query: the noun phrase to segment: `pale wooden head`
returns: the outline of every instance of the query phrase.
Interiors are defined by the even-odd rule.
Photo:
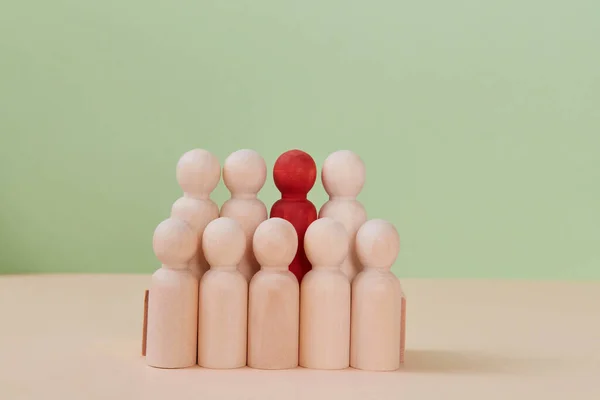
[[[291,223],[281,218],[270,218],[261,223],[257,228],[253,237],[253,248],[254,254],[261,267],[266,268],[287,268],[292,261],[297,251],[298,245],[298,237],[295,229]]]
[[[179,159],[176,170],[176,178],[183,192],[193,197],[200,198],[208,198],[211,192],[215,189],[219,182],[221,175],[220,165],[218,160],[214,155],[207,151],[202,149],[195,149],[187,152]]]
[[[184,269],[196,253],[198,244],[197,235],[188,224],[179,219],[173,218],[168,218],[160,223],[155,229],[153,237],[153,250],[158,260],[167,267],[178,269]]]
[[[308,259],[314,268],[339,266],[347,256],[349,243],[348,235],[342,224],[331,218],[326,217],[315,220],[308,228],[305,234],[304,241],[304,247],[306,255]]]
[[[400,240],[399,235],[394,225],[387,221],[380,219],[373,219],[364,223],[357,232],[355,245],[357,254],[361,262],[365,267],[381,269],[390,269],[399,254],[400,244]]]
[[[246,236],[240,224],[235,220],[225,217],[221,217],[210,222],[206,227],[202,236],[202,247],[205,258],[211,267],[226,267],[237,266],[241,260],[245,252],[246,244]]]
[[[205,223],[206,217],[204,211],[205,210],[202,203],[192,198],[186,197],[181,197],[176,200],[171,209],[171,217],[181,219],[187,223],[199,234],[205,226],[206,222]]]
[[[261,190],[265,183],[267,174],[266,164],[263,158],[258,152],[248,149],[243,149],[230,154],[224,162],[223,171],[223,179],[226,186],[232,194],[241,195],[255,195]]]
[[[321,179],[325,190],[330,197],[356,197],[361,191],[365,183],[366,175],[365,165],[360,157],[352,151],[346,150],[340,150],[329,155],[324,162],[321,173]]]

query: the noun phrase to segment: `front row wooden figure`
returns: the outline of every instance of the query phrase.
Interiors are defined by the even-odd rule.
[[[148,308],[148,319],[146,353],[146,359],[149,366],[164,368],[185,368],[196,364],[198,301],[198,281],[189,266],[197,251],[197,235],[188,224],[179,219],[169,218],[159,224],[155,230],[153,238],[153,246],[156,256],[163,265],[152,275]]]
[[[202,245],[204,256],[211,267],[200,280],[199,293],[198,354],[198,364],[203,367],[214,369],[228,369],[246,366],[247,335],[248,284],[244,275],[236,268],[245,254],[246,242],[245,234],[239,223],[230,218],[218,218],[208,224],[202,238]]]
[[[398,233],[392,223],[379,219],[368,220],[358,231],[356,238],[356,252],[364,268],[352,282],[351,350],[350,364],[353,368],[375,371],[391,371],[399,368],[401,360],[401,348],[402,292],[399,280],[390,270],[399,253],[400,242]]]
[[[298,243],[296,230],[290,222],[280,218],[270,218],[258,226],[253,237],[253,245],[254,253],[261,267],[251,280],[249,292],[248,327],[248,366],[257,369],[290,369],[298,366],[299,305],[299,285],[297,279],[288,267],[296,255]]]
[[[343,369],[349,367],[350,337],[351,290],[349,280],[340,267],[348,252],[348,236],[342,224],[330,218],[321,218],[312,223],[306,231],[304,243],[306,254],[313,268],[305,275],[301,285],[300,332],[300,366],[313,369]]]
[[[304,276],[301,285],[288,267],[297,253],[298,239],[295,227],[285,219],[269,218],[258,225],[250,242],[260,269],[249,282],[237,266],[247,254],[247,234],[241,224],[233,218],[221,217],[207,223],[199,243],[197,232],[188,222],[172,217],[159,224],[154,233],[153,249],[162,266],[152,276],[149,299],[146,350],[147,365],[160,368],[183,368],[195,365],[213,369],[230,369],[244,367],[272,370],[302,367],[328,370],[353,368],[374,371],[391,371],[400,368],[403,343],[403,296],[399,281],[390,270],[399,253],[400,239],[395,227],[387,221],[376,219],[365,222],[358,230],[353,246],[344,225],[332,218],[323,217],[310,224],[304,237],[304,250],[313,268]],[[364,267],[351,282],[341,268],[350,247],[355,247],[357,258]],[[211,268],[198,280],[189,265],[197,262],[197,254],[202,254]]]

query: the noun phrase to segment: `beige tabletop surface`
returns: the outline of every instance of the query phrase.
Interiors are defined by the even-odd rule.
[[[407,342],[406,363],[400,371],[386,373],[375,373],[353,370],[327,372],[302,369],[283,371],[264,371],[247,369],[220,371],[202,369],[164,370],[147,367],[140,353],[142,325],[143,292],[149,282],[149,275],[31,275],[27,276],[0,276],[0,400],[37,399],[87,400],[92,399],[195,399],[279,399],[375,399],[444,399],[479,400],[562,399],[575,400],[600,399],[600,283],[587,283],[463,280],[402,280],[407,297]]]

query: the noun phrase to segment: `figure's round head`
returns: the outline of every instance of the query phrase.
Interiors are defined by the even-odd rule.
[[[173,203],[171,210],[171,217],[179,219],[185,222],[197,233],[201,233],[206,224],[206,216],[204,212],[205,208],[203,203],[189,197],[181,197]]]
[[[324,162],[321,173],[321,180],[326,191],[330,196],[343,197],[357,197],[365,183],[366,175],[365,166],[361,158],[353,152],[348,150],[340,150],[329,155]]]
[[[240,224],[231,218],[221,217],[210,222],[206,227],[202,236],[202,247],[205,258],[211,267],[224,267],[237,266],[241,260],[245,252],[246,244],[246,239],[245,234]]]
[[[193,197],[204,198],[208,197],[218,184],[221,176],[221,171],[218,159],[211,153],[202,149],[195,149],[185,153],[178,161],[176,171],[176,178],[183,192]]]
[[[359,229],[357,233],[355,242],[357,255],[362,264],[366,267],[381,269],[390,269],[399,254],[400,244],[400,240],[399,235],[394,225],[387,221],[380,219],[373,219],[364,223]]]
[[[307,153],[300,150],[291,150],[284,153],[276,160],[273,171],[273,176],[274,182],[279,191],[285,196],[306,196],[313,186],[316,180],[316,175],[317,169],[314,159]]]
[[[253,248],[254,254],[261,267],[267,268],[272,267],[287,267],[291,263],[295,256],[298,248],[298,237],[295,229],[291,223],[281,218],[271,218],[262,222],[257,228],[253,236]]]
[[[349,239],[346,231],[342,224],[331,218],[324,217],[316,220],[309,225],[304,237],[304,247],[306,255],[308,259],[314,268],[325,267],[339,266],[347,256],[349,247]]]
[[[160,223],[155,229],[153,237],[153,250],[158,260],[167,267],[176,268],[186,268],[188,262],[192,259],[196,252],[198,247],[198,240],[197,235],[188,224],[179,219],[173,218],[168,218]]]
[[[262,156],[256,151],[247,149],[243,149],[230,154],[224,162],[223,171],[223,179],[226,186],[231,193],[242,194],[255,194],[259,192],[265,184],[267,172],[266,164]]]

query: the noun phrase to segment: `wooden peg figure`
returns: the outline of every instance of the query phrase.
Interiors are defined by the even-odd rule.
[[[265,160],[255,150],[243,149],[230,154],[224,162],[223,171],[223,180],[232,197],[221,206],[220,217],[229,217],[235,219],[242,227],[246,236],[246,251],[239,264],[238,268],[247,280],[249,282],[252,277],[260,268],[252,250],[252,237],[258,225],[268,218],[266,205],[256,196],[265,184],[267,172]]]
[[[348,249],[348,235],[342,224],[330,218],[321,218],[312,223],[306,232],[304,243],[306,254],[312,265],[312,270],[305,275],[301,285],[300,304],[300,346],[299,365],[310,369],[344,369],[349,366],[350,340],[351,290],[349,279],[340,269],[340,265],[347,255]]]
[[[177,219],[169,218],[159,224],[155,230],[153,240],[153,249],[162,266],[152,275],[149,293],[146,357],[147,364],[153,367],[164,368],[185,368],[196,364],[198,299],[198,281],[194,276],[189,268],[189,262],[197,252],[197,235],[187,223]]]
[[[391,371],[399,368],[401,359],[401,332],[402,292],[399,280],[390,270],[399,253],[400,241],[396,228],[389,222],[379,219],[368,220],[358,231],[356,238],[356,249],[358,257],[364,266],[364,270],[356,276],[352,283],[351,346],[351,366],[358,369],[374,371]]]
[[[356,198],[364,186],[366,175],[364,163],[358,155],[348,150],[340,150],[329,155],[323,163],[321,174],[321,178],[325,191],[329,194],[329,199],[321,208],[319,212],[319,218],[330,217],[342,223],[349,236],[349,246],[347,258],[343,261],[341,269],[348,277],[352,281],[357,274],[362,270],[362,266],[356,255],[355,246],[355,237],[358,230],[367,219],[367,214],[365,208]]]
[[[211,267],[201,278],[199,290],[198,356],[198,364],[202,367],[214,369],[231,369],[246,366],[247,346],[247,325],[248,283],[237,267],[245,252],[246,240],[245,234],[239,223],[233,219],[221,217],[209,223],[204,231],[202,239],[202,245],[205,257]]]
[[[202,251],[201,241],[202,233],[209,222],[219,217],[219,207],[211,200],[210,195],[220,181],[221,173],[219,161],[212,153],[202,149],[195,149],[187,152],[179,159],[176,170],[177,181],[185,194],[172,205],[171,217],[178,218],[188,223],[196,233],[198,239],[197,253],[191,261],[191,270],[196,278],[200,279],[203,273],[209,268]]]
[[[296,368],[298,365],[299,325],[299,287],[297,279],[288,267],[297,252],[298,240],[295,228],[286,220],[279,218],[271,218],[261,223],[256,229],[253,239],[253,250],[262,269],[256,273],[250,282],[249,293],[248,338],[248,366],[252,368],[271,370]]]
[[[317,217],[317,211],[313,203],[306,197],[315,184],[317,167],[312,157],[306,152],[299,150],[290,150],[279,156],[275,163],[273,170],[273,176],[274,182],[282,197],[271,206],[270,218],[281,218],[290,222],[296,230],[299,242],[296,255],[290,264],[289,269],[297,278],[300,283],[305,274],[312,268],[305,254],[303,242],[305,233],[308,227]]]

